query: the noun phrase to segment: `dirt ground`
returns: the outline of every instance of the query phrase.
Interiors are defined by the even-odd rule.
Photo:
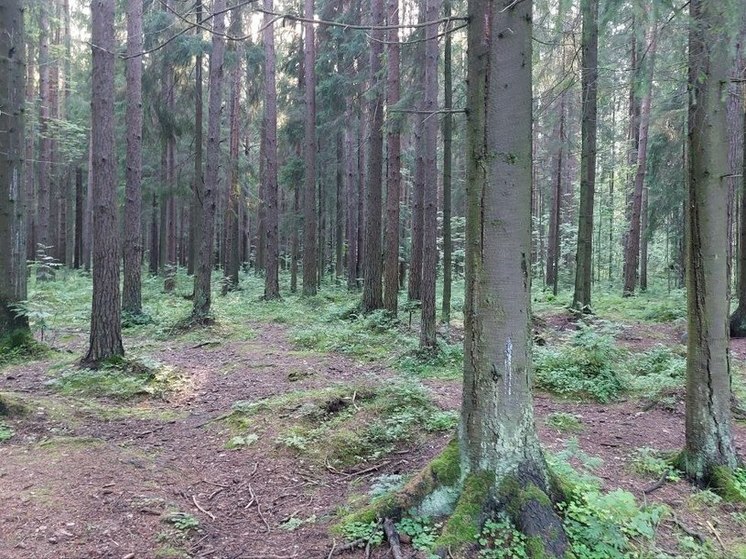
[[[127,340],[129,346],[140,345],[155,358],[186,375],[189,387],[167,400],[144,399],[133,405],[60,396],[50,385],[50,360],[8,367],[0,371],[0,391],[17,395],[30,404],[31,414],[7,422],[17,435],[0,445],[0,559],[207,557],[213,559],[326,558],[341,538],[328,530],[352,494],[364,494],[375,475],[416,472],[447,443],[448,435],[434,435],[423,446],[400,448],[377,461],[343,472],[316,464],[265,436],[238,451],[225,449],[232,432],[222,420],[236,400],[253,401],[279,394],[359,381],[387,383],[395,374],[375,364],[360,364],[344,357],[295,351],[281,325],[251,324],[257,336],[247,341],[225,341],[200,347],[193,340],[179,339],[162,342]],[[536,399],[537,424],[546,447],[557,451],[574,435],[585,453],[604,460],[596,472],[608,489],[624,488],[644,500],[643,491],[656,480],[633,472],[629,459],[638,447],[675,451],[683,446],[684,419],[682,401],[668,410],[631,400],[607,405],[574,403],[539,394]],[[722,546],[746,536],[746,527],[736,522],[726,506],[716,511],[690,505],[694,488],[682,481],[667,484],[647,497],[648,501],[665,503],[676,510],[679,523]],[[444,409],[457,409],[461,402],[459,381],[426,380],[436,402]],[[570,412],[581,418],[585,429],[570,436],[546,425],[544,419],[551,412]],[[167,512],[179,510],[199,519],[199,527],[187,533],[166,521]],[[667,521],[660,525],[659,547],[674,550],[678,527]],[[746,456],[746,427],[735,426],[739,455]],[[83,339],[82,335],[67,342],[69,351],[82,354]],[[737,342],[732,353],[746,356],[746,344]],[[372,558],[387,557],[388,548],[373,549]],[[363,550],[354,550],[338,556],[363,558]],[[271,433],[272,417],[268,418],[265,433]]]

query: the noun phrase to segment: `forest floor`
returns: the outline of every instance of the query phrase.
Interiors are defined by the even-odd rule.
[[[343,317],[318,325],[328,306],[343,308],[354,299],[336,293],[312,304],[293,298],[280,303],[257,303],[255,289],[216,300],[218,323],[208,329],[181,331],[165,325],[163,317],[186,313],[189,304],[180,294],[164,295],[151,289],[156,324],[125,329],[125,348],[137,361],[100,371],[80,371],[76,365],[86,346],[84,294],[74,295],[87,280],[74,277],[65,302],[39,296],[46,304],[62,308],[47,325],[46,338],[54,349],[37,358],[0,365],[0,396],[24,410],[0,422],[0,559],[85,558],[323,558],[361,533],[334,529],[344,515],[424,466],[452,437],[460,401],[457,356],[421,367],[410,349],[408,324],[370,324],[342,335]],[[650,538],[629,532],[631,557],[746,558],[746,506],[726,502],[710,491],[697,489],[670,472],[666,482],[649,494],[643,492],[665,477],[664,455],[682,448],[684,441],[683,389],[673,387],[650,393],[623,391],[603,403],[584,397],[536,392],[536,424],[548,453],[599,480],[604,492],[624,490],[636,498],[635,510],[662,510]],[[653,322],[609,314],[610,335],[625,360],[665,348],[667,359],[681,355],[680,322]],[[546,352],[559,351],[577,331],[560,306],[538,304],[537,339]],[[746,342],[733,340],[732,354],[737,382],[745,386]],[[746,424],[736,422],[736,444],[741,457],[746,457]],[[443,345],[456,355],[460,337],[457,323],[447,334],[453,339]],[[356,548],[334,556],[363,559],[366,550]],[[388,556],[386,543],[371,550],[372,559]],[[429,557],[407,545],[407,557]],[[425,534],[436,528],[417,518]]]

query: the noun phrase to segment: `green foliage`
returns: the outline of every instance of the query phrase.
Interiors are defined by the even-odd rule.
[[[547,425],[556,429],[562,432],[580,432],[583,428],[582,421],[574,414],[563,412],[553,412],[548,415],[545,421]]]
[[[159,396],[180,389],[186,382],[185,378],[173,368],[140,360],[126,360],[121,358],[104,363],[99,369],[69,368],[58,377],[52,380],[51,384],[63,394],[113,398],[125,400],[140,396]]]
[[[623,381],[615,365],[620,361],[620,350],[615,346],[613,338],[607,334],[600,334],[585,325],[573,337],[569,345],[560,349],[538,348],[535,361],[535,381],[537,387],[557,394],[589,397],[601,402],[608,402],[618,398],[624,387]]]
[[[43,357],[47,353],[47,348],[43,345],[35,341],[29,332],[21,328],[10,333],[0,340],[0,366],[22,362],[26,362],[32,359]]]
[[[227,441],[225,447],[230,450],[235,450],[243,448],[251,445],[259,439],[258,435],[251,433],[244,436],[235,436]]]
[[[0,443],[8,440],[13,437],[14,431],[4,422],[0,420]]]
[[[463,344],[439,343],[435,352],[429,351],[423,352],[418,349],[404,354],[398,359],[397,366],[401,371],[414,374],[421,377],[432,378],[454,379],[459,377],[463,370]]]
[[[175,528],[181,531],[186,532],[197,529],[199,526],[199,520],[190,514],[185,512],[177,511],[178,512],[173,512],[167,515],[165,519],[168,523],[172,524]]]
[[[438,537],[438,532],[441,525],[435,524],[427,517],[412,516],[402,518],[396,525],[397,531],[410,537],[413,549],[424,551],[430,551],[434,546]]]
[[[478,542],[481,548],[478,557],[482,559],[524,559],[528,557],[526,546],[526,536],[518,530],[508,516],[503,512],[486,521],[479,536]]]
[[[668,460],[661,456],[659,452],[649,448],[640,448],[635,451],[631,461],[633,469],[640,474],[649,475],[659,479],[667,471],[666,480],[675,482],[680,480],[679,472],[674,469]]]
[[[341,527],[341,531],[345,538],[351,542],[359,542],[360,547],[364,547],[369,543],[373,547],[380,545],[383,541],[384,535],[380,522],[374,521],[372,522],[354,522],[344,523]]]
[[[686,375],[686,363],[685,358],[675,353],[669,348],[660,345],[644,353],[632,358],[628,365],[630,390],[649,396],[658,394],[662,392],[682,386]]]

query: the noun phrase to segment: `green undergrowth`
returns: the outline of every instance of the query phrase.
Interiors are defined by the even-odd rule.
[[[43,344],[36,341],[29,331],[21,330],[16,330],[0,339],[0,369],[4,366],[27,362],[31,360],[39,359],[44,357],[49,353],[49,349]]]
[[[429,433],[453,430],[457,422],[456,413],[438,410],[423,387],[403,381],[393,381],[384,385],[369,384],[349,385],[337,385],[318,390],[298,391],[255,402],[236,402],[230,415],[226,420],[233,428],[233,442],[238,437],[246,438],[247,434],[264,435],[267,428],[263,418],[271,417],[272,435],[276,444],[332,468],[348,468],[384,457],[399,446],[418,444]]]
[[[581,326],[579,331],[573,334],[564,345],[553,347],[539,347],[535,349],[535,385],[540,389],[563,396],[591,399],[604,403],[616,400],[626,393],[636,393],[650,398],[683,386],[685,375],[685,359],[669,348],[658,346],[642,353],[633,354],[617,345],[612,334],[603,327]]]
[[[49,384],[63,395],[108,398],[116,400],[128,400],[138,397],[153,397],[160,398],[170,393],[186,389],[188,382],[187,378],[173,367],[163,365],[153,361],[142,359],[118,358],[107,362],[97,369],[69,367],[58,372]]]

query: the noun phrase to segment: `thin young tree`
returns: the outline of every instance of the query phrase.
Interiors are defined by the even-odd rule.
[[[387,109],[387,158],[386,218],[385,239],[384,283],[384,308],[395,316],[398,308],[399,277],[400,211],[401,177],[401,115],[391,111],[400,100],[400,59],[399,30],[395,28],[399,23],[399,0],[388,0],[386,6],[387,25],[393,28],[388,30],[386,99]]]
[[[596,169],[598,52],[598,0],[581,0],[582,21],[582,103],[581,150],[580,205],[579,211],[575,285],[572,308],[580,312],[591,312],[591,291],[593,246],[593,222]]]
[[[225,0],[215,0],[213,6],[213,22],[212,51],[210,55],[209,70],[208,125],[205,178],[201,202],[201,222],[199,235],[200,243],[195,266],[192,320],[196,322],[204,322],[209,320],[211,305],[211,276],[213,264],[213,256],[216,203],[219,181],[220,137],[220,125],[225,49]]]
[[[446,113],[443,118],[442,128],[443,142],[443,167],[442,171],[443,183],[443,279],[442,295],[441,321],[446,324],[450,323],[452,280],[452,230],[451,225],[452,203],[453,122],[453,114]],[[452,38],[449,32],[444,39],[443,65],[444,95],[445,110],[452,110],[453,87],[452,82]],[[444,17],[448,20],[452,14],[452,0],[444,0]]]
[[[725,38],[732,3],[727,0],[692,0],[690,6],[689,59],[689,163],[687,268],[688,334],[687,355],[686,442],[679,462],[687,477],[701,484],[721,483],[723,474],[737,466],[732,429],[731,404],[731,375],[728,352],[727,202],[728,184],[726,109],[722,90],[728,78],[729,56],[729,43]]]
[[[142,244],[141,229],[142,193],[142,139],[143,117],[142,84],[142,56],[138,55],[143,51],[143,1],[134,0],[127,3],[127,9],[126,114],[127,136],[126,166],[125,210],[123,261],[122,311],[136,315],[142,313],[141,276]]]
[[[189,252],[188,267],[188,274],[194,274],[196,255],[199,249],[200,242],[199,233],[201,226],[201,202],[204,188],[203,161],[203,81],[202,75],[203,57],[200,49],[195,57],[194,92],[195,99],[194,162],[194,174],[190,204]],[[196,36],[201,39],[202,0],[197,0],[195,8],[196,25],[195,30]]]
[[[380,27],[384,24],[384,0],[371,0],[371,24],[375,27],[371,30],[370,57],[370,90],[368,94],[368,113],[370,120],[370,126],[368,142],[368,160],[366,182],[365,254],[363,262],[363,285],[362,306],[364,311],[368,312],[383,308],[381,235],[382,237],[382,173],[383,141],[383,108],[384,92],[382,76],[382,61],[384,34]]]
[[[114,106],[115,52],[115,0],[91,0],[92,29],[91,41],[92,49],[92,84],[91,113],[93,224],[92,268],[93,284],[90,338],[89,349],[82,362],[89,365],[96,365],[110,358],[124,354],[121,330],[120,278],[117,206],[117,168],[114,130],[115,118]]]
[[[24,59],[25,41],[23,7],[24,2],[17,0],[0,0],[0,86],[0,167],[0,340],[15,331],[28,329],[27,319],[16,311],[15,306],[27,298],[26,264],[25,192],[23,186],[24,164],[25,86],[26,70]]]
[[[314,296],[317,292],[317,248],[316,185],[316,151],[317,141],[316,137],[315,58],[315,39],[314,26],[311,21],[314,17],[314,0],[304,0],[304,14],[307,21],[304,25],[304,53],[305,117],[304,168],[305,166],[303,204],[304,208],[303,235],[303,274],[302,291],[304,296]]]
[[[269,13],[265,13],[263,36],[265,56],[264,69],[264,118],[263,129],[264,137],[265,209],[265,232],[266,240],[265,263],[266,272],[265,277],[264,297],[268,300],[280,298],[279,281],[279,237],[278,176],[277,141],[277,110],[276,65],[273,18]],[[273,8],[273,0],[264,0],[264,8],[267,12],[271,12]]]

